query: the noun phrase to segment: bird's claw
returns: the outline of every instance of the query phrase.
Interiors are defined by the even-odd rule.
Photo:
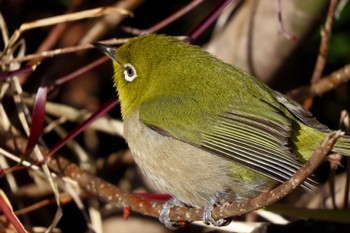
[[[233,218],[225,218],[219,219],[217,220],[212,217],[212,211],[216,206],[220,204],[220,202],[224,197],[226,194],[226,192],[218,192],[217,194],[210,199],[207,205],[204,209],[203,218],[203,222],[208,225],[212,224],[214,226],[225,226],[231,223],[232,219]]]
[[[204,208],[203,221],[206,225],[210,225],[211,224],[214,226],[219,226],[217,227],[224,226],[225,226],[231,223],[232,219],[233,218],[224,218],[216,220],[212,217],[211,211],[213,210],[214,206],[208,206]]]
[[[164,224],[167,228],[171,230],[175,230],[179,228],[179,224],[176,222],[171,221],[169,217],[170,210],[171,208],[176,206],[180,207],[184,207],[184,205],[182,202],[175,198],[171,198],[171,199],[165,202],[162,207],[160,211],[160,215],[159,218],[160,222]]]

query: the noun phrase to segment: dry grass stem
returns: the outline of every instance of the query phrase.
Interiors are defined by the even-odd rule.
[[[117,13],[132,16],[131,12],[124,9],[113,7],[99,7],[101,8],[92,9],[79,12],[51,17],[30,22],[22,24],[19,29],[17,29],[10,39],[3,52],[2,56],[7,53],[8,49],[12,48],[12,47],[17,41],[20,37],[23,32],[33,29],[57,24],[67,22],[75,21],[83,19],[88,18],[100,17],[108,14]]]
[[[83,44],[85,45],[80,45],[62,48],[37,53],[15,58],[14,59],[4,60],[0,60],[0,65],[8,65],[8,64],[21,62],[28,61],[35,59],[42,58],[53,57],[59,55],[78,52],[84,50],[94,48],[92,45],[88,44]],[[108,44],[110,45],[121,44],[127,41],[129,39],[112,39],[108,40],[100,41],[100,43]]]

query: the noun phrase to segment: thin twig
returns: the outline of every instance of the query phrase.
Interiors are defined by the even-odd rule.
[[[106,56],[104,56],[90,63],[75,71],[63,77],[56,79],[53,84],[55,86],[61,85],[69,81],[86,72],[107,61],[110,59]],[[51,88],[50,86],[50,90],[51,92]]]
[[[220,15],[224,10],[232,1],[233,0],[221,0],[216,3],[208,13],[192,28],[185,34],[191,38],[191,40],[195,40],[212,24]]]
[[[336,141],[342,134],[339,130],[334,132],[331,132],[315,151],[309,161],[302,166],[296,173],[296,174],[287,181],[269,192],[264,193],[255,198],[242,202],[234,202],[231,204],[214,208],[212,212],[214,218],[222,218],[244,214],[268,205],[280,199],[292,191],[314,172],[315,169],[322,163]],[[116,187],[84,171],[77,166],[59,157],[57,160],[50,160],[49,163],[50,167],[62,168],[65,175],[75,180],[84,188],[88,191],[111,203],[115,204],[118,207],[123,207],[128,206],[133,210],[151,216],[158,217],[163,204],[160,202],[150,201],[131,194],[128,195],[122,192]],[[178,221],[192,221],[201,220],[203,215],[203,209],[180,207],[171,208],[170,219]]]
[[[44,58],[52,57],[65,54],[78,52],[83,50],[95,48],[95,47],[90,44],[83,44],[85,45],[80,45],[62,48],[57,49],[48,51],[45,51],[40,53],[30,54],[25,56],[19,57],[13,59],[5,60],[0,60],[0,66],[3,65],[7,65],[13,63],[28,61],[33,59]],[[119,45],[124,43],[130,39],[131,38],[125,38],[117,39],[113,38],[115,39],[111,39],[100,41],[98,42],[108,45]],[[185,36],[178,36],[174,37],[176,38],[183,41],[187,41],[189,39]]]
[[[19,29],[17,29],[11,37],[3,52],[0,54],[0,58],[7,54],[8,50],[13,47],[22,34],[23,32],[36,28],[48,26],[66,22],[79,20],[87,18],[99,17],[107,14],[116,13],[132,16],[132,13],[123,9],[118,8],[114,7],[101,7],[99,8],[91,9],[79,12],[51,17],[37,20],[30,22],[25,23],[21,25]]]
[[[27,233],[26,229],[24,227],[16,215],[13,211],[11,204],[6,195],[3,191],[4,190],[0,189],[0,208],[5,215],[6,215],[9,220],[13,225],[17,232],[22,233]]]
[[[110,34],[111,31],[113,31],[120,26],[121,22],[128,16],[120,14],[110,14],[101,18],[94,20],[96,22],[87,22],[84,27],[85,31],[84,29],[82,33],[82,37],[77,44],[84,44],[99,40],[104,36]],[[136,8],[137,8],[143,4],[145,0],[128,0],[126,1],[115,1],[114,7],[121,8],[126,10],[130,12],[134,12]]]
[[[311,79],[311,83],[314,83],[318,81],[321,77],[325,66],[327,54],[328,54],[329,44],[331,35],[332,27],[334,19],[334,15],[336,10],[338,0],[331,0],[325,25],[322,27],[321,32],[321,42],[317,59],[313,74]]]
[[[329,91],[334,89],[340,85],[349,81],[350,79],[350,64],[348,64],[340,69],[326,76],[314,83],[310,85],[303,86],[287,92],[287,96],[299,102],[301,102],[310,97],[320,96],[325,93]]]
[[[178,11],[168,17],[160,22],[147,29],[140,29],[124,26],[122,27],[124,31],[125,31],[134,35],[138,35],[155,33],[156,32],[165,27],[196,7],[198,5],[204,1],[205,0],[194,0]]]
[[[21,62],[28,61],[34,59],[52,57],[59,55],[70,53],[74,53],[83,50],[94,48],[91,44],[83,44],[85,45],[80,45],[62,48],[57,49],[48,51],[44,51],[39,53],[31,54],[25,56],[12,59],[8,60],[0,60],[0,65],[7,65],[11,63]],[[113,39],[101,41],[99,42],[102,43],[110,45],[115,45],[124,43],[129,39],[127,38],[123,39]]]
[[[62,24],[58,24],[54,27],[51,30],[43,41],[37,49],[36,52],[37,53],[43,52],[53,48],[53,47],[61,37],[61,36],[67,29],[67,23],[60,23]],[[76,8],[80,2],[81,1],[73,1],[73,5],[66,11],[66,15],[68,13],[72,13]],[[20,76],[20,83],[23,85],[27,81],[30,74],[25,74]],[[33,60],[29,61],[26,65],[32,65],[40,62],[42,58],[43,57]]]
[[[84,109],[80,110],[67,105],[51,102],[46,102],[46,113],[53,116],[57,117],[64,120],[58,120],[61,121],[68,121],[80,123],[90,117],[92,113],[85,110]],[[107,116],[102,117],[98,118],[89,126],[89,128],[109,134],[122,137],[123,133],[123,124],[120,120],[116,120],[111,118]],[[27,105],[33,106],[34,102],[34,99],[29,97],[22,97],[23,102]],[[48,127],[51,128],[51,126]]]
[[[313,74],[312,73],[311,84],[317,83],[316,82],[321,78],[326,62],[326,58],[328,53],[329,45],[331,34],[332,27],[334,19],[335,12],[337,7],[338,0],[331,0],[325,24],[321,29],[321,41],[319,49],[319,51],[316,63]],[[310,109],[314,100],[312,98],[308,98],[308,99],[304,101],[304,106],[305,108]]]

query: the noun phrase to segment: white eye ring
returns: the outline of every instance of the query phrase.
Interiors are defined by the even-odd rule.
[[[128,63],[124,65],[124,72],[123,70],[124,77],[126,81],[131,82],[137,77],[137,73],[135,68],[134,68],[132,64]]]

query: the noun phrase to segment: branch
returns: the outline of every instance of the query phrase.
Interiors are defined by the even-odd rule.
[[[316,82],[310,85],[306,85],[287,92],[287,96],[299,102],[301,102],[310,97],[320,96],[326,92],[327,92],[334,89],[340,85],[350,80],[350,64],[349,64],[334,72],[329,75],[324,77]]]
[[[309,177],[324,160],[332,148],[338,138],[344,134],[340,131],[333,131],[327,135],[327,137],[322,141],[309,160],[288,180],[274,189],[249,200],[240,202],[234,202],[230,204],[217,207],[213,209],[212,214],[213,218],[218,219],[241,215],[269,205],[279,200],[288,194],[304,181],[308,177]],[[177,221],[190,221],[201,220],[203,215],[203,209],[187,208],[172,208],[170,214],[170,218]]]
[[[158,217],[163,204],[162,202],[151,201],[140,197],[136,195],[124,193],[115,186],[105,181],[82,169],[77,165],[61,157],[56,156],[56,158],[52,158],[46,161],[49,167],[58,173],[61,173],[77,182],[85,190],[105,201],[121,208],[131,209],[149,216]],[[269,192],[265,192],[258,196],[247,201],[239,202],[235,202],[214,208],[212,212],[214,218],[224,218],[232,216],[241,215],[266,206],[277,201],[292,191],[306,179],[322,163],[336,141],[342,134],[340,131],[333,131],[327,135],[325,139],[314,152],[309,161],[304,164],[290,179]],[[170,212],[170,219],[177,221],[183,221],[190,222],[202,219],[203,213],[203,209],[180,207],[173,207]],[[16,137],[16,140],[12,137],[5,140],[0,140],[0,143],[4,143],[9,147],[14,150],[23,148],[26,144],[25,139]]]
[[[72,46],[68,47],[60,48],[52,50],[26,55],[24,56],[11,59],[6,59],[8,60],[2,59],[0,61],[0,65],[7,65],[13,63],[28,61],[36,59],[40,59],[52,57],[65,54],[78,52],[83,50],[92,49],[95,47],[90,44],[82,44],[80,45]],[[130,39],[131,38],[121,38],[119,39],[112,39],[100,41],[98,42],[108,45],[119,45],[124,43]],[[175,38],[179,39],[180,40],[186,41],[189,39],[185,36],[176,36]]]
[[[80,45],[62,48],[54,49],[55,50],[43,51],[38,53],[30,54],[25,56],[12,59],[6,59],[8,60],[2,59],[0,61],[0,65],[7,65],[13,63],[28,61],[36,59],[41,59],[69,53],[74,53],[83,50],[95,48],[90,44],[82,44],[84,45]],[[103,41],[99,41],[102,43],[107,44],[121,44],[127,41],[129,39],[127,38],[123,39],[112,39]]]
[[[316,82],[320,79],[325,66],[326,60],[326,59],[328,52],[329,44],[331,35],[331,31],[334,19],[334,15],[336,10],[338,0],[331,0],[329,7],[329,8],[325,25],[321,28],[321,42],[317,59],[314,71],[311,79],[311,83],[315,83]]]
[[[337,6],[338,1],[336,0],[331,0],[329,7],[326,21],[325,25],[321,28],[321,41],[318,55],[316,63],[313,74],[311,80],[311,84],[313,84],[318,81],[321,77],[326,63],[326,59],[328,52],[329,44],[331,35],[331,31],[334,19],[334,17]],[[313,98],[309,98],[304,101],[304,106],[306,109],[310,109],[313,103]]]

